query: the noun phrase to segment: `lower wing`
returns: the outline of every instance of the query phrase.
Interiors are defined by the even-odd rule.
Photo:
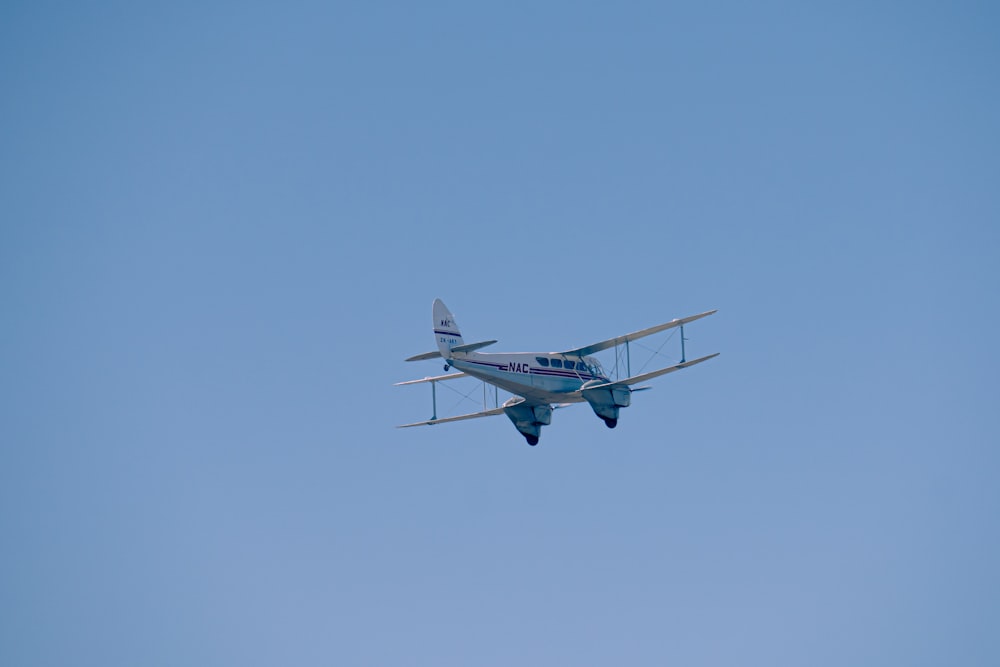
[[[458,421],[498,415],[503,414],[505,409],[502,405],[501,407],[479,412],[456,416],[435,419],[413,423],[400,425],[396,428],[402,428],[426,425],[433,425]]]
[[[632,385],[641,383],[653,378],[695,365],[719,356],[720,353],[715,353],[700,358],[688,361],[669,367],[634,376],[618,381],[609,382],[604,384],[588,387],[588,389],[594,389],[619,385]],[[578,393],[582,394],[582,392],[573,392]]]

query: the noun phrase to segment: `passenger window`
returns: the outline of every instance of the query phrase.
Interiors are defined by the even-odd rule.
[[[549,365],[549,359],[544,357],[536,357],[536,360],[540,366],[544,367],[548,367]]]
[[[573,370],[575,369],[575,362],[568,360],[564,362],[564,366],[566,369]]]
[[[551,362],[551,366],[555,368],[562,368],[562,360],[558,359],[552,359]]]

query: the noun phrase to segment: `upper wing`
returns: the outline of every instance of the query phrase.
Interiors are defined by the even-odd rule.
[[[645,373],[618,381],[609,382],[605,384],[589,386],[588,389],[594,389],[604,387],[609,387],[615,385],[631,385],[641,383],[653,378],[686,368],[719,356],[720,352],[709,355],[672,366]],[[574,392],[574,394],[580,394],[582,397],[582,392]],[[637,388],[636,390],[647,389],[645,388]]]
[[[423,425],[432,425],[476,418],[492,416],[503,414],[505,407],[500,407],[489,410],[451,417],[441,418],[401,425],[396,428],[412,427]]]
[[[586,356],[631,341],[646,337],[665,330],[683,325],[714,314],[718,310],[712,310],[700,314],[673,320],[669,322],[651,327],[635,332],[609,339],[561,353],[570,356]]]

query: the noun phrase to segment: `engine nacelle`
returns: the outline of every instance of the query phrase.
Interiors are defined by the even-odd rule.
[[[601,380],[593,380],[583,385],[582,390],[583,397],[591,406],[597,416],[603,419],[606,423],[617,422],[619,415],[619,409],[630,405],[631,397],[631,389],[626,385],[613,385],[609,386]],[[606,386],[588,389],[588,385],[602,385]]]
[[[540,427],[551,424],[552,407],[548,405],[527,405],[523,398],[513,398],[504,403],[504,412],[512,422],[517,430],[528,439],[529,444],[537,443],[540,433]]]

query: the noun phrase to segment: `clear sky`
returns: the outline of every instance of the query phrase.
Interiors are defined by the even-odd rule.
[[[0,659],[3,665],[993,665],[1000,664],[1000,446],[997,343],[1000,257],[1000,11],[988,2],[738,3],[110,3],[7,2],[0,9]],[[418,430],[393,426],[429,417],[429,392],[391,383],[439,372],[439,362],[402,362],[433,347],[429,307],[436,296],[452,307],[468,341],[498,338],[497,351],[565,349],[711,308],[720,313],[689,328],[689,355],[720,351],[718,360],[655,381],[610,431],[584,405],[560,411],[532,449],[503,417]]]

